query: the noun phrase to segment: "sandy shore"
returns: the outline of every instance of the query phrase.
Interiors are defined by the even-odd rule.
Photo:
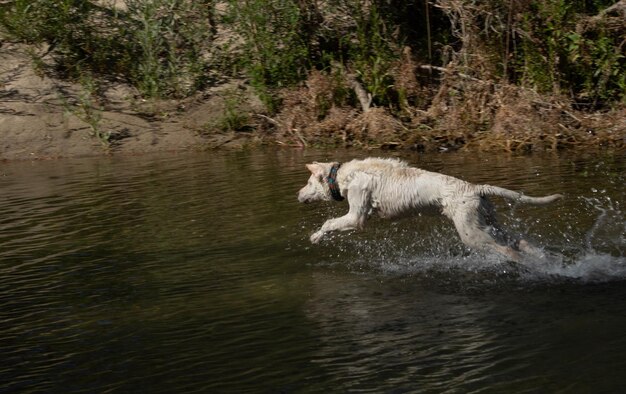
[[[208,131],[213,121],[224,113],[224,97],[219,93],[230,89],[247,90],[240,82],[227,82],[214,89],[184,100],[160,101],[149,102],[139,99],[138,93],[127,85],[120,83],[109,83],[100,87],[98,97],[90,96],[80,84],[52,78],[36,72],[32,59],[25,46],[4,42],[0,48],[0,160],[40,159],[88,156],[107,154],[136,154],[149,152],[199,150],[220,146],[238,147],[250,143],[255,137],[242,133]],[[92,113],[86,114],[87,106],[91,107]],[[98,139],[97,132],[104,136]]]

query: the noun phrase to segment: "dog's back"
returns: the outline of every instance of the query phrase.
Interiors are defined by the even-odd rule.
[[[410,168],[406,162],[399,159],[389,158],[380,158],[370,157],[363,159],[355,159],[342,164],[342,168],[348,168],[350,172],[357,171],[363,171],[371,173],[374,172],[393,172],[394,169]]]
[[[396,159],[368,158],[361,160],[353,160],[342,165],[343,172],[341,182],[348,185],[359,175],[365,174],[368,180],[367,185],[363,184],[362,187],[370,193],[372,207],[381,217],[395,217],[409,210],[419,209],[428,206],[437,206],[442,197],[441,183],[465,183],[465,182],[449,176],[424,170],[409,166],[406,162]]]

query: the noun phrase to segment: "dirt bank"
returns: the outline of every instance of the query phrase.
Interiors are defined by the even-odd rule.
[[[315,71],[302,86],[286,90],[282,94],[282,110],[270,117],[250,87],[241,80],[224,80],[203,91],[183,100],[143,100],[135,89],[120,81],[70,81],[39,72],[30,47],[4,42],[0,47],[0,160],[41,159],[117,154],[138,154],[151,152],[199,150],[218,148],[238,148],[263,144],[283,146],[344,146],[447,151],[460,149],[512,151],[575,149],[625,149],[626,145],[626,109],[622,107],[600,113],[577,111],[557,99],[541,96],[531,90],[468,79],[461,75],[440,75],[442,81],[430,95],[431,99],[420,108],[410,108],[401,116],[379,106],[364,110],[352,106],[321,108],[320,103],[329,102],[330,83],[327,77]],[[36,58],[53,63],[41,48]]]
[[[225,92],[237,91],[248,96],[248,88],[239,81],[225,81],[216,87],[184,100],[160,101],[143,101],[134,89],[121,82],[99,82],[96,93],[86,89],[85,84],[69,82],[37,73],[27,46],[3,42],[0,48],[0,159],[9,160],[90,156],[106,154],[136,154],[161,151],[201,150],[216,147],[239,147],[259,141],[263,136],[248,133],[220,132],[214,125],[215,121],[223,116],[225,109]],[[251,94],[243,111],[254,111],[257,104]]]

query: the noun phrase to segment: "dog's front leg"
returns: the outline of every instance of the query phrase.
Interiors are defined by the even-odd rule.
[[[311,235],[310,239],[312,243],[318,243],[323,237],[327,233],[333,231],[345,231],[354,229],[358,228],[357,222],[349,213],[341,217],[327,220],[322,227],[318,231]]]
[[[371,181],[369,175],[364,174],[354,179],[348,189],[347,197],[349,204],[349,212],[345,215],[340,217],[327,220],[318,231],[311,235],[310,239],[312,243],[318,243],[326,233],[333,231],[342,231],[351,230],[363,227],[371,207],[370,199],[371,191],[370,187]]]

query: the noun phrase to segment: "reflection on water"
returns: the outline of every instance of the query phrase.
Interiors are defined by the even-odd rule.
[[[507,392],[546,391],[616,392],[626,386],[622,372],[626,367],[626,315],[626,234],[624,157],[546,156],[517,157],[488,155],[405,155],[412,164],[477,182],[494,184],[538,195],[560,192],[567,200],[546,207],[510,205],[505,200],[495,200],[504,225],[530,237],[554,258],[535,265],[520,267],[494,257],[466,253],[449,222],[438,216],[421,216],[392,222],[374,218],[365,231],[337,234],[320,245],[309,245],[308,235],[327,218],[345,211],[346,203],[300,205],[294,197],[307,178],[304,162],[368,156],[361,152],[269,151],[130,158],[108,158],[1,164],[0,181],[0,392],[336,392],[479,391]]]

